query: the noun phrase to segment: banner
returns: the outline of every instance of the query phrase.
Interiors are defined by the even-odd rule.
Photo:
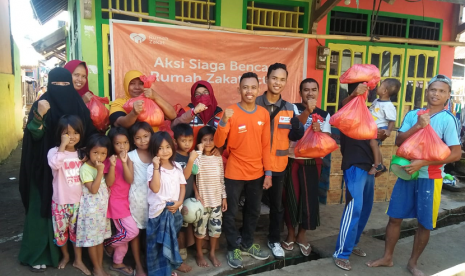
[[[217,100],[220,107],[224,108],[240,100],[238,89],[240,76],[247,72],[255,72],[259,77],[261,95],[267,88],[265,82],[268,66],[277,62],[286,64],[289,73],[286,87],[282,94],[283,98],[292,103],[299,101],[298,86],[305,76],[306,62],[305,58],[306,44],[305,39],[240,34],[190,28],[182,28],[177,26],[137,22],[125,23],[112,19],[110,27],[112,43],[112,59],[113,100],[124,96],[123,82],[125,73],[131,70],[138,70],[147,75],[152,74],[156,75],[157,79],[152,88],[166,100],[173,105],[178,103],[184,106],[191,102],[190,90],[193,83],[199,80],[205,80],[211,83]]]

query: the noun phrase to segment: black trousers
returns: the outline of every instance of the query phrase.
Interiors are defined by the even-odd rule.
[[[272,187],[266,191],[268,199],[268,206],[270,207],[269,222],[269,231],[268,240],[272,243],[279,243],[281,239],[280,238],[280,228],[283,222],[284,208],[282,200],[283,194],[283,190],[285,173],[281,175],[275,176],[272,177]]]
[[[254,238],[254,234],[260,215],[261,203],[261,199],[263,191],[263,186],[264,176],[257,179],[248,181],[240,180],[234,180],[225,178],[225,186],[227,197],[228,209],[223,215],[223,229],[227,242],[227,248],[229,252],[239,248],[239,244],[237,242],[238,233],[235,222],[235,218],[237,214],[239,201],[242,190],[244,190],[246,204],[243,208],[243,224],[241,232],[242,242],[241,241],[243,247],[248,248],[253,245]]]

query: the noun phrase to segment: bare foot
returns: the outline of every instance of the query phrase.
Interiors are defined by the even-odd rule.
[[[185,263],[183,263],[175,270],[177,270],[184,273],[190,272],[192,269],[192,267],[191,267]]]
[[[58,269],[64,269],[69,261],[69,255],[65,256],[64,255],[60,262],[58,266]]]
[[[91,273],[85,265],[84,263],[80,262],[78,262],[74,261],[73,266],[78,269],[80,270],[86,275],[90,276],[91,274]]]
[[[135,268],[136,274],[134,275],[139,276],[146,276],[146,274],[142,266],[137,266],[136,264],[136,270]]]
[[[393,262],[392,259],[389,259],[385,257],[382,257],[382,258],[375,260],[367,262],[366,265],[369,267],[391,267],[393,266]]]
[[[112,276],[107,273],[106,272],[103,268],[97,269],[94,268],[92,273],[93,273],[94,276]]]
[[[195,258],[196,260],[197,265],[200,267],[207,267],[209,266],[207,262],[204,258],[203,254],[201,255],[197,254]]]
[[[209,257],[209,259],[212,263],[214,267],[219,267],[221,266],[221,262],[217,259],[215,255],[210,254]]]
[[[415,276],[426,276],[422,271],[418,269],[416,265],[414,266],[412,266],[408,265],[407,268],[412,275]]]

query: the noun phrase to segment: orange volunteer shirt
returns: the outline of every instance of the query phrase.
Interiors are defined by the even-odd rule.
[[[225,177],[229,179],[238,180],[252,180],[257,179],[263,176],[265,171],[271,176],[270,149],[270,119],[269,112],[263,107],[256,105],[256,109],[252,112],[248,112],[242,109],[238,103],[227,107],[234,110],[234,114],[225,125],[221,120],[214,136],[214,142],[216,147],[223,147],[227,138],[227,148],[229,155],[225,172]]]

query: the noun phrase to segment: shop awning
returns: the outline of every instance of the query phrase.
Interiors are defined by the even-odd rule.
[[[45,59],[49,59],[55,57],[63,61],[66,61],[66,43],[67,31],[65,26],[50,34],[43,38],[31,44],[34,48],[39,54],[43,55]]]
[[[48,21],[57,15],[61,12],[67,10],[68,6],[68,0],[30,0],[33,11],[35,16],[41,25],[45,24]]]

